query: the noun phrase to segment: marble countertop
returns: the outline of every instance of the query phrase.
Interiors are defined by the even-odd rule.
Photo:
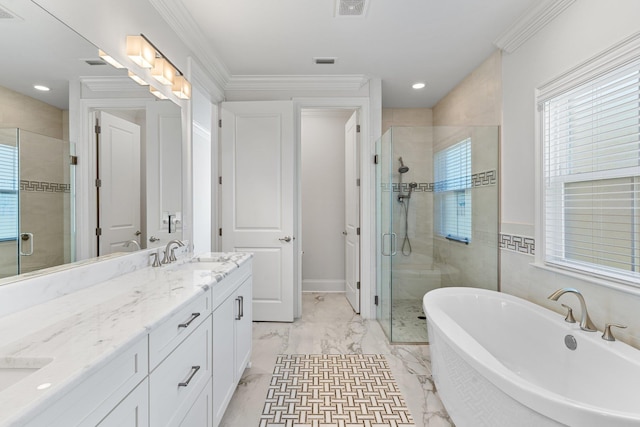
[[[188,269],[182,266],[188,262],[180,262],[158,268],[147,267],[0,318],[0,369],[24,364],[43,367],[20,381],[3,390],[0,382],[0,426],[9,425],[23,418],[28,418],[102,367],[172,314],[207,291],[223,278],[251,258],[251,254],[237,253],[208,253],[192,259],[203,263],[203,269],[190,265]],[[41,390],[43,384],[51,385]]]

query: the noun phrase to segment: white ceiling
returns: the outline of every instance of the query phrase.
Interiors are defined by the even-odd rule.
[[[365,75],[382,80],[383,106],[387,108],[432,107],[495,50],[494,41],[537,0],[369,0],[367,14],[362,17],[335,17],[336,0],[175,0],[183,5],[199,28],[211,50],[206,54],[219,58],[232,76],[325,75]],[[312,57],[337,57],[336,65],[315,65]],[[411,90],[411,83],[424,81],[428,86],[421,91]]]
[[[0,85],[49,104],[61,109],[68,109],[69,101],[69,81],[88,76],[126,76],[126,70],[118,70],[108,65],[88,65],[85,60],[99,60],[97,48],[41,8],[30,1],[20,0],[0,0],[0,9],[11,14],[14,18],[0,18],[0,57],[4,58],[0,75]],[[36,83],[51,88],[49,92],[36,91],[33,87]]]

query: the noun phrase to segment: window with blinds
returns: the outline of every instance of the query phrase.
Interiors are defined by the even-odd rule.
[[[0,144],[0,241],[13,240],[17,240],[18,230],[18,193],[19,189],[18,176],[18,156],[17,147]]]
[[[639,283],[640,270],[640,57],[576,87],[545,100],[541,105],[544,183],[544,257],[546,263],[569,268],[595,275]]]
[[[438,152],[434,155],[435,229],[437,234],[446,238],[467,243],[471,241],[472,222],[471,177],[471,139],[469,138]]]

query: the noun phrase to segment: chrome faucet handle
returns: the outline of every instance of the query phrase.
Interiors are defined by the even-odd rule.
[[[565,304],[561,304],[561,306],[568,310],[565,318],[565,322],[572,323],[576,323],[576,321],[573,315],[573,309],[569,306]]]
[[[605,325],[604,333],[602,335],[602,339],[609,341],[616,341],[616,340],[611,330],[611,327],[624,328],[622,329],[627,328],[627,326],[618,324],[609,324],[609,323]]]
[[[151,253],[150,256],[153,257],[152,267],[160,267],[161,265],[160,261],[159,260],[159,253],[157,252],[153,252],[155,253]]]

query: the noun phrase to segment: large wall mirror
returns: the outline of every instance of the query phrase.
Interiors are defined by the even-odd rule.
[[[149,87],[140,85],[129,78],[126,69],[117,69],[101,60],[96,47],[31,1],[17,0],[0,0],[0,56],[5,59],[0,77],[0,284],[49,268],[99,256],[165,245],[171,239],[182,238],[182,112],[180,107],[169,100],[159,100],[149,92]]]

